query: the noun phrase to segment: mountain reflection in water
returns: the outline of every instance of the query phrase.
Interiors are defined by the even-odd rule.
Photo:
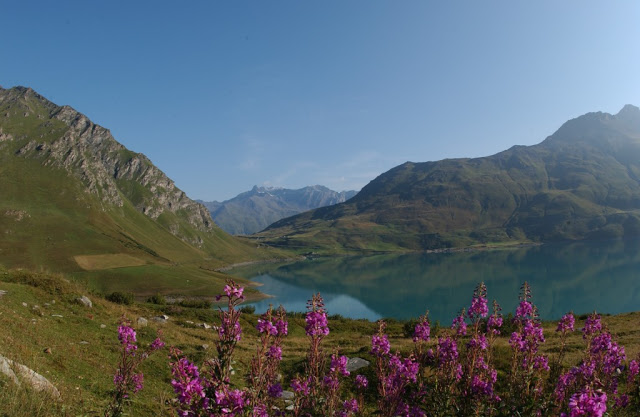
[[[532,286],[533,299],[543,319],[556,319],[571,310],[578,314],[596,311],[613,314],[640,310],[640,239],[628,240],[580,242],[496,250],[452,253],[385,255],[315,259],[283,265],[263,265],[233,270],[232,273],[262,283],[258,290],[275,297],[255,303],[258,312],[263,312],[269,304],[282,305],[289,311],[305,311],[306,301],[315,292],[322,293],[329,314],[338,314],[348,317],[375,320],[381,317],[390,317],[404,319],[421,315],[428,309],[432,319],[448,324],[461,308],[469,306],[474,289],[481,280],[487,285],[489,302],[496,299],[503,308],[503,313],[513,312],[518,302],[519,288],[525,280]]]

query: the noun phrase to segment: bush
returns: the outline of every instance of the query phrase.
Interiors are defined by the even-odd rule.
[[[240,308],[239,311],[246,314],[254,314],[256,309],[255,310],[255,306],[251,305],[247,305]]]
[[[104,298],[109,301],[118,304],[129,305],[133,304],[135,300],[134,299],[134,295],[131,293],[125,293],[116,291],[109,294]]]
[[[148,298],[147,302],[150,303],[158,305],[166,305],[166,299],[164,295],[160,294],[156,294]]]
[[[185,299],[181,301],[180,300],[179,305],[183,307],[190,308],[207,309],[211,308],[211,302],[207,301],[208,300],[196,299]]]

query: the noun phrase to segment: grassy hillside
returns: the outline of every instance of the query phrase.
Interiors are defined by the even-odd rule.
[[[190,200],[144,156],[131,152],[115,141],[105,129],[95,125],[70,108],[56,106],[29,89],[0,90],[0,229],[0,263],[13,268],[18,267],[68,273],[84,280],[93,288],[107,291],[127,289],[143,296],[153,291],[196,295],[207,285],[221,286],[221,275],[214,269],[233,263],[283,256],[269,248],[259,248],[254,243],[234,238],[215,226],[202,206]]]
[[[407,162],[381,175],[366,186],[353,198],[345,203],[308,212],[278,222],[256,236],[274,246],[325,253],[371,251],[426,250],[501,243],[534,242],[637,236],[640,232],[640,109],[628,105],[617,115],[591,113],[568,122],[552,136],[536,146],[518,146],[489,157],[469,159],[454,159],[421,163]]]

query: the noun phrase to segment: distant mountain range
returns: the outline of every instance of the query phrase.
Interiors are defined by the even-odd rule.
[[[221,202],[200,202],[208,208],[215,223],[228,233],[235,235],[247,235],[259,232],[271,224],[281,219],[316,208],[328,206],[344,202],[356,195],[357,191],[347,191],[337,192],[320,185],[316,185],[297,189],[291,189],[254,186],[252,190],[240,194],[232,199]]]
[[[416,250],[448,248],[488,244],[614,238],[640,235],[640,109],[628,104],[616,115],[599,112],[587,114],[567,122],[556,132],[538,145],[514,147],[489,157],[452,159],[419,163],[407,162],[379,176],[362,189],[355,197],[344,203],[317,209],[278,221],[256,236],[271,245],[304,251],[337,252]]]
[[[273,257],[273,252],[227,234],[215,225],[205,207],[188,198],[174,183],[143,154],[132,152],[116,141],[108,130],[91,122],[87,117],[68,106],[57,106],[29,88],[0,89],[0,238],[0,263],[7,267],[41,268],[93,279],[92,287],[134,290],[140,294],[181,287],[181,291],[214,295],[217,286],[223,285],[224,275],[212,272],[215,268],[231,263]]]

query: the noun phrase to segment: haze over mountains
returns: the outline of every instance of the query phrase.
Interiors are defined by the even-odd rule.
[[[291,189],[254,186],[252,190],[240,194],[232,199],[221,202],[201,202],[208,208],[215,223],[228,233],[235,235],[249,235],[260,231],[276,221],[302,212],[321,207],[342,203],[354,196],[357,191],[347,191],[337,192],[320,185],[316,185],[297,189]]]
[[[640,236],[640,109],[628,104],[618,114],[590,113],[569,121],[540,144],[532,146],[516,146],[489,157],[452,159],[419,163],[407,162],[379,176],[362,189],[355,197],[344,203],[311,211],[276,222],[258,236],[271,245],[306,250],[336,252],[439,249],[490,243],[531,241],[535,242]]]
[[[0,263],[7,267],[46,268],[50,270],[98,278],[99,285],[117,286],[120,279],[130,289],[138,279],[140,291],[153,292],[155,288],[168,288],[184,285],[197,292],[201,284],[223,276],[209,271],[229,263],[273,257],[273,252],[228,235],[215,225],[205,207],[188,198],[169,178],[143,155],[128,150],[114,139],[108,130],[93,123],[85,116],[68,106],[58,106],[28,88],[17,87],[9,89],[0,89],[0,233]]]

